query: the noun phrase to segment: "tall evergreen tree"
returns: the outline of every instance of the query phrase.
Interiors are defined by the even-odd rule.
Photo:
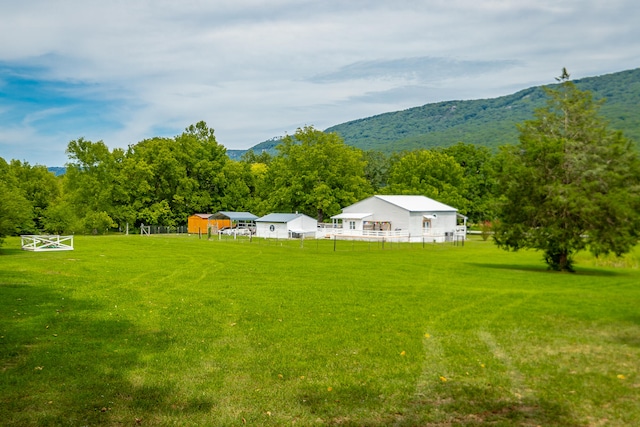
[[[542,251],[549,267],[556,270],[573,271],[572,257],[577,251],[587,248],[597,255],[611,252],[620,255],[629,251],[638,241],[640,230],[640,163],[631,143],[621,132],[609,130],[607,124],[597,113],[602,102],[595,102],[590,92],[578,90],[570,80],[564,68],[559,86],[545,89],[549,97],[546,107],[536,110],[534,119],[523,123],[519,128],[520,136],[518,145],[504,148],[501,154],[503,160],[499,176],[499,193],[503,195],[499,208],[499,221],[495,228],[495,242],[505,249],[535,248]]]

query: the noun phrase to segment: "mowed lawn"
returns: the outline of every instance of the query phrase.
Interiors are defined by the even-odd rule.
[[[75,251],[40,253],[20,251],[20,238],[8,238],[0,250],[0,421],[3,426],[162,425],[291,425],[416,426],[427,425],[616,426],[637,425],[640,419],[640,250],[622,259],[596,260],[586,254],[577,257],[577,274],[547,272],[538,251],[511,253],[496,249],[490,241],[473,240],[460,247],[447,244],[387,245],[345,242],[317,241],[211,240],[194,236],[132,236],[75,237]]]

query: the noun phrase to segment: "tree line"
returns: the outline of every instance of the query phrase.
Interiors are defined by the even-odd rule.
[[[94,142],[81,138],[68,142],[66,173],[58,178],[41,166],[0,158],[0,238],[9,234],[56,233],[102,233],[115,229],[145,225],[177,226],[185,224],[190,214],[223,211],[249,211],[259,216],[272,212],[301,212],[325,222],[344,207],[375,194],[421,194],[457,208],[473,224],[492,224],[496,243],[506,249],[535,248],[544,251],[547,264],[559,270],[571,270],[571,254],[588,247],[595,253],[625,253],[638,242],[640,223],[640,164],[632,143],[618,131],[611,131],[597,113],[601,103],[593,101],[590,92],[578,90],[563,72],[562,85],[546,89],[548,104],[536,111],[535,118],[518,125],[519,142],[493,151],[485,147],[460,142],[445,148],[423,149],[386,154],[378,151],[365,151],[346,145],[338,134],[305,127],[282,139],[275,154],[246,152],[239,161],[230,159],[205,122],[198,122],[174,138],[150,138],[128,147],[110,150],[102,141]]]
[[[249,211],[257,215],[273,212],[301,212],[325,222],[343,208],[373,194],[422,194],[453,206],[477,220],[491,218],[490,199],[494,155],[488,149],[461,143],[446,149],[412,151],[390,155],[348,147],[337,133],[326,133],[311,127],[299,128],[295,134],[284,138],[275,155],[250,151],[237,161],[228,158],[224,147],[217,142],[213,131],[202,120],[174,138],[155,138],[144,140],[125,149],[109,149],[102,141],[94,142],[81,138],[69,142],[66,151],[69,160],[64,175],[56,177],[44,167],[15,160],[7,162],[0,158],[0,196],[5,202],[2,214],[4,234],[59,233],[99,233],[126,226],[153,225],[174,226],[186,224],[187,217],[195,213],[213,213],[219,211]]]

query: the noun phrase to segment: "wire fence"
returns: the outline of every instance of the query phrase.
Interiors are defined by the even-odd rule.
[[[252,245],[278,247],[284,248],[306,250],[331,251],[337,252],[352,251],[371,251],[394,250],[419,250],[427,248],[450,246],[456,246],[463,247],[465,242],[463,235],[451,241],[442,243],[436,243],[431,240],[426,238],[420,242],[399,241],[395,240],[375,239],[368,240],[356,239],[347,240],[349,239],[328,238],[324,239],[304,238],[295,239],[275,238],[258,238],[254,236],[216,234],[211,236],[204,235],[200,235],[199,238],[216,244],[241,245],[251,244]]]
[[[187,226],[158,226],[146,225],[142,224],[140,228],[140,234],[144,235],[159,234],[187,234],[188,230]]]

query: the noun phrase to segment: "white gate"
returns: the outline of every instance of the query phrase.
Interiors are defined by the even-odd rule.
[[[73,236],[47,235],[21,235],[21,241],[22,249],[32,251],[60,251],[73,250]]]

